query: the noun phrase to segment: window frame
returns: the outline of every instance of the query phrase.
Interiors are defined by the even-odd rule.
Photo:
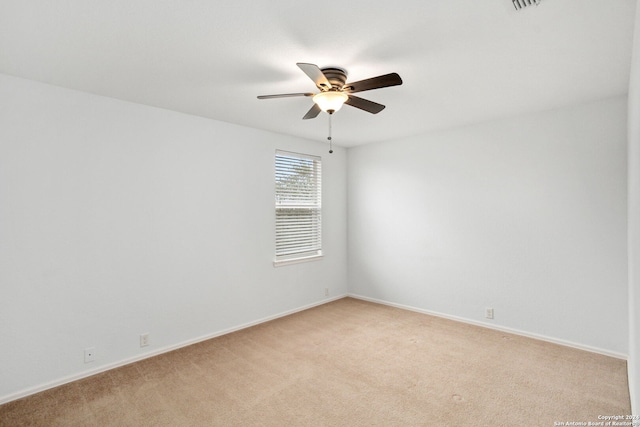
[[[274,241],[275,251],[273,265],[277,267],[287,265],[319,260],[323,259],[322,233],[322,158],[318,156],[282,150],[276,150],[274,158],[274,212],[275,220]],[[279,179],[292,171],[296,167],[307,167],[311,161],[311,175],[313,182],[309,184],[303,184],[299,191],[292,191],[278,186]],[[310,210],[310,222],[303,224],[294,220],[290,222],[292,210]],[[308,241],[303,238],[297,241],[286,250],[287,245],[281,241],[294,239],[301,234],[307,235]],[[283,225],[293,226],[296,230],[283,231]],[[285,211],[289,211],[289,222],[286,217]],[[295,244],[299,245],[299,250],[294,249]],[[308,242],[308,248],[303,247]],[[282,200],[289,196],[289,200]]]

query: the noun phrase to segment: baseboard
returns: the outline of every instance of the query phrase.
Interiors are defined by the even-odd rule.
[[[97,368],[62,378],[8,395],[0,397],[0,405],[78,380],[146,359],[204,341],[251,327],[334,301],[348,297],[438,317],[513,334],[595,353],[624,360],[629,360],[627,355],[563,340],[506,327],[497,326],[464,318],[415,307],[350,293],[329,298],[270,316],[192,339],[173,345],[164,347],[147,353],[122,360],[114,363],[103,365]]]
[[[348,297],[362,300],[420,313],[434,316],[486,328],[512,334],[560,345],[586,351],[624,360],[628,360],[628,355],[585,345],[542,335],[506,327],[494,325],[465,318],[446,314],[433,311],[387,301],[349,293]]]
[[[337,300],[347,297],[347,293],[333,297],[328,297],[318,302],[305,305],[300,307],[226,329],[202,336],[173,345],[163,347],[141,355],[139,355],[116,362],[100,366],[94,369],[65,377],[43,384],[33,387],[28,388],[12,394],[0,397],[0,405],[6,403],[53,388],[117,368],[191,345],[214,338],[248,328],[315,307]]]

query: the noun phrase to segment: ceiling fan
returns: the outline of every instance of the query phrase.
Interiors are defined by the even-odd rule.
[[[297,63],[298,67],[312,80],[320,91],[319,93],[295,93],[258,96],[258,99],[267,99],[304,96],[313,98],[314,103],[310,110],[306,113],[303,119],[311,119],[317,117],[322,110],[331,115],[338,110],[345,104],[355,107],[373,114],[377,114],[384,109],[384,105],[352,95],[359,92],[392,86],[401,85],[403,81],[397,73],[391,73],[351,83],[346,83],[347,75],[346,70],[335,67],[329,67],[320,69],[317,65],[308,63]]]

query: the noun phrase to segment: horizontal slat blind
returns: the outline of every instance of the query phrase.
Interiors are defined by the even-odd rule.
[[[294,259],[321,254],[321,161],[319,157],[305,155],[281,151],[277,151],[275,158],[275,180],[276,186],[275,199],[276,221],[276,261]]]

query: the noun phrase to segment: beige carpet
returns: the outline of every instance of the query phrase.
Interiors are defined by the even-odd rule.
[[[551,426],[555,423],[598,421],[598,415],[620,415],[630,413],[625,361],[398,309],[347,298],[296,314],[156,357],[0,406],[0,425],[7,426],[443,426]]]

